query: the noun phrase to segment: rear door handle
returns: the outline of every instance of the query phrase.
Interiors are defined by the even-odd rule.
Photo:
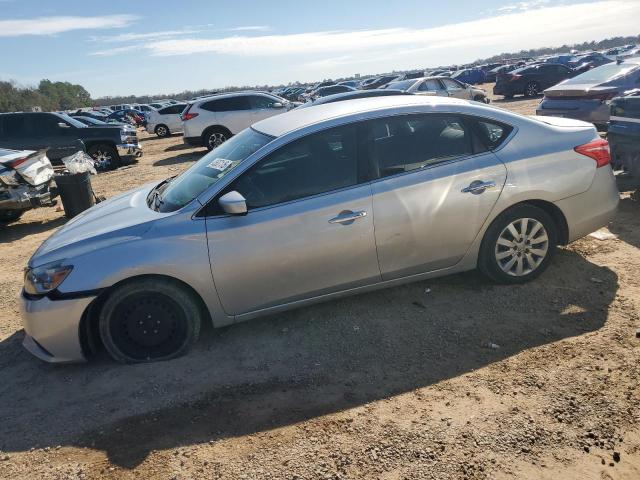
[[[486,182],[477,180],[473,182],[468,186],[461,190],[462,193],[466,193],[479,194],[484,193],[484,191],[490,188],[494,188],[496,185],[494,181],[490,181]]]
[[[359,211],[355,212],[348,210],[343,211],[337,216],[329,220],[329,224],[335,224],[350,225],[356,220],[366,217],[367,213],[366,211]]]

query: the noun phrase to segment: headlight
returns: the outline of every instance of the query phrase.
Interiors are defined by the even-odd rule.
[[[33,295],[43,295],[57,288],[65,279],[74,268],[69,265],[65,265],[61,262],[54,262],[34,268],[25,270],[24,283],[24,289],[26,293]]]

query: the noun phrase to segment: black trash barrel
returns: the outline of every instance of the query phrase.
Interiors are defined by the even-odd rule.
[[[89,172],[74,174],[59,174],[54,177],[63,206],[64,206],[65,216],[70,219],[89,208],[95,204],[95,199],[92,188]]]

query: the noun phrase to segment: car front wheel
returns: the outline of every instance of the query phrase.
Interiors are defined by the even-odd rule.
[[[101,171],[105,171],[114,169],[120,166],[120,160],[117,151],[111,145],[94,145],[89,148],[87,153],[93,158],[96,170]]]
[[[102,308],[99,317],[99,330],[102,341],[109,355],[121,363],[138,363],[173,359],[186,353],[198,339],[202,318],[202,313],[195,295],[187,289],[167,279],[149,278],[126,283],[121,285],[109,295]]]
[[[530,205],[519,205],[504,212],[496,218],[486,232],[481,247],[478,266],[482,272],[497,283],[512,284],[524,283],[534,279],[546,269],[557,247],[557,230],[554,220],[543,209]]]

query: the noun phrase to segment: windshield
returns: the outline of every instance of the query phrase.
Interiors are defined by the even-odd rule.
[[[158,211],[167,212],[178,210],[187,204],[234,169],[244,160],[271,141],[272,137],[248,128],[213,150],[206,155],[190,168],[169,182],[161,185],[163,189],[159,194],[155,189],[150,193],[149,206],[157,207]]]
[[[59,114],[57,115],[68,123],[77,128],[84,128],[87,126],[86,125],[70,116],[65,114]]]
[[[626,75],[639,68],[639,66],[635,64],[623,64],[607,64],[590,70],[564,82],[563,85],[590,84],[595,84],[604,83],[615,79],[616,78]]]

